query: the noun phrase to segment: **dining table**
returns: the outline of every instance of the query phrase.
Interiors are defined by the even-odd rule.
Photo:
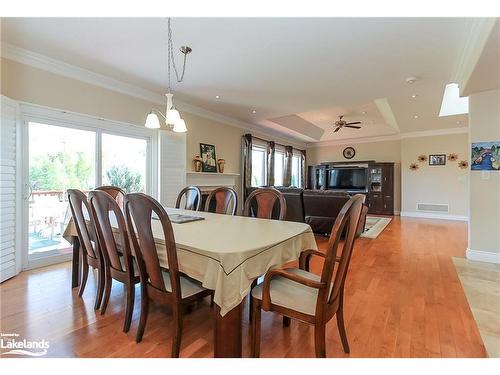
[[[182,223],[172,223],[176,243],[179,271],[200,282],[203,287],[214,291],[214,357],[242,357],[242,304],[248,294],[254,281],[271,269],[280,267],[287,263],[298,259],[301,252],[307,249],[317,249],[315,238],[310,226],[305,223],[218,214],[199,211],[192,211],[170,208],[165,208],[169,216],[176,214],[200,217],[204,219]],[[78,287],[80,280],[80,246],[74,222],[70,220],[62,237],[73,244],[72,267],[72,287]],[[161,267],[168,269],[168,265],[163,230],[159,220],[152,218],[152,230]],[[110,217],[112,225],[116,229],[116,220]]]

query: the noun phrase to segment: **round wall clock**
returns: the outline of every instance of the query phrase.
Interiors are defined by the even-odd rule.
[[[352,147],[346,147],[343,151],[343,156],[347,159],[352,159],[355,155],[355,149]]]

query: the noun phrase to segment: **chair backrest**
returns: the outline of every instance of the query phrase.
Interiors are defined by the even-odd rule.
[[[94,189],[96,190],[103,191],[107,193],[113,197],[117,202],[120,207],[123,208],[123,200],[126,194],[126,192],[122,189],[120,187],[108,185],[104,185],[106,186],[100,186]]]
[[[153,213],[155,213],[162,227],[165,242],[172,293],[180,300],[181,294],[176,245],[172,226],[168,216],[165,210],[154,198],[142,193],[131,193],[126,196],[124,206],[126,220],[129,231],[132,244],[136,257],[140,272],[141,282],[150,284],[155,288],[163,292],[167,292],[165,288],[152,228]]]
[[[332,305],[342,294],[356,236],[356,232],[362,208],[364,197],[362,194],[356,194],[347,201],[342,208],[336,219],[329,238],[327,251],[321,275],[321,281],[330,286],[333,278],[333,287],[320,290],[317,302],[316,311],[327,311],[327,305]],[[343,231],[345,235],[340,255],[337,254],[341,238]],[[335,266],[337,261],[339,266]],[[336,272],[334,273],[336,267]]]
[[[201,192],[198,187],[194,186],[189,186],[182,189],[177,198],[176,203],[176,208],[180,208],[181,200],[185,194],[185,203],[183,209],[199,211],[201,206],[202,197]]]
[[[235,216],[237,209],[237,194],[232,188],[228,187],[220,187],[211,191],[206,201],[205,206],[205,211],[208,212],[210,211],[210,206],[213,199],[215,198],[215,213],[222,214],[228,214],[228,209],[232,201],[232,209],[229,214]]]
[[[103,191],[98,190],[94,190],[89,193],[90,208],[94,219],[97,236],[106,266],[122,272],[127,272],[133,269],[132,257],[127,229],[123,213],[121,209],[111,195]],[[121,265],[118,247],[123,255],[125,262],[125,268]],[[116,240],[113,230],[114,226],[118,236]],[[113,216],[116,221],[112,220]]]
[[[271,188],[260,188],[251,192],[245,202],[243,213],[243,216],[251,216],[251,210],[253,201],[256,200],[256,212],[253,213],[255,217],[260,218],[271,219],[273,214],[273,209],[276,203],[279,203],[279,215],[278,220],[284,220],[286,213],[286,208],[287,208],[285,199],[281,193],[277,189]]]
[[[68,189],[67,191],[69,204],[76,229],[79,242],[86,256],[97,259],[99,259],[100,254],[99,247],[95,231],[94,221],[91,212],[87,197],[82,191],[75,189]],[[84,215],[83,206],[87,212],[87,215]],[[87,226],[87,220],[91,224]]]

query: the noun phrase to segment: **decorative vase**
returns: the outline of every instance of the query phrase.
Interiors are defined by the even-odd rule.
[[[217,160],[218,172],[220,173],[224,173],[224,169],[225,161],[224,159],[219,159]]]
[[[195,172],[200,172],[201,170],[202,164],[202,160],[200,156],[198,155],[193,159],[194,167]]]

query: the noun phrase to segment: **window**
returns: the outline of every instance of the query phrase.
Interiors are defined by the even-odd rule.
[[[255,145],[252,148],[252,171],[251,186],[254,187],[265,186],[267,183],[267,173],[266,152],[266,148],[261,146]]]
[[[291,186],[300,187],[302,187],[302,168],[301,155],[295,154],[292,157],[292,165],[291,182]]]
[[[275,152],[274,163],[274,185],[277,186],[283,186],[283,181],[285,165],[285,155],[283,151],[280,151],[276,150]]]
[[[146,188],[147,152],[147,139],[136,138],[106,134],[102,134],[102,181],[103,185],[112,185],[121,187],[126,193],[137,192],[145,192]]]

